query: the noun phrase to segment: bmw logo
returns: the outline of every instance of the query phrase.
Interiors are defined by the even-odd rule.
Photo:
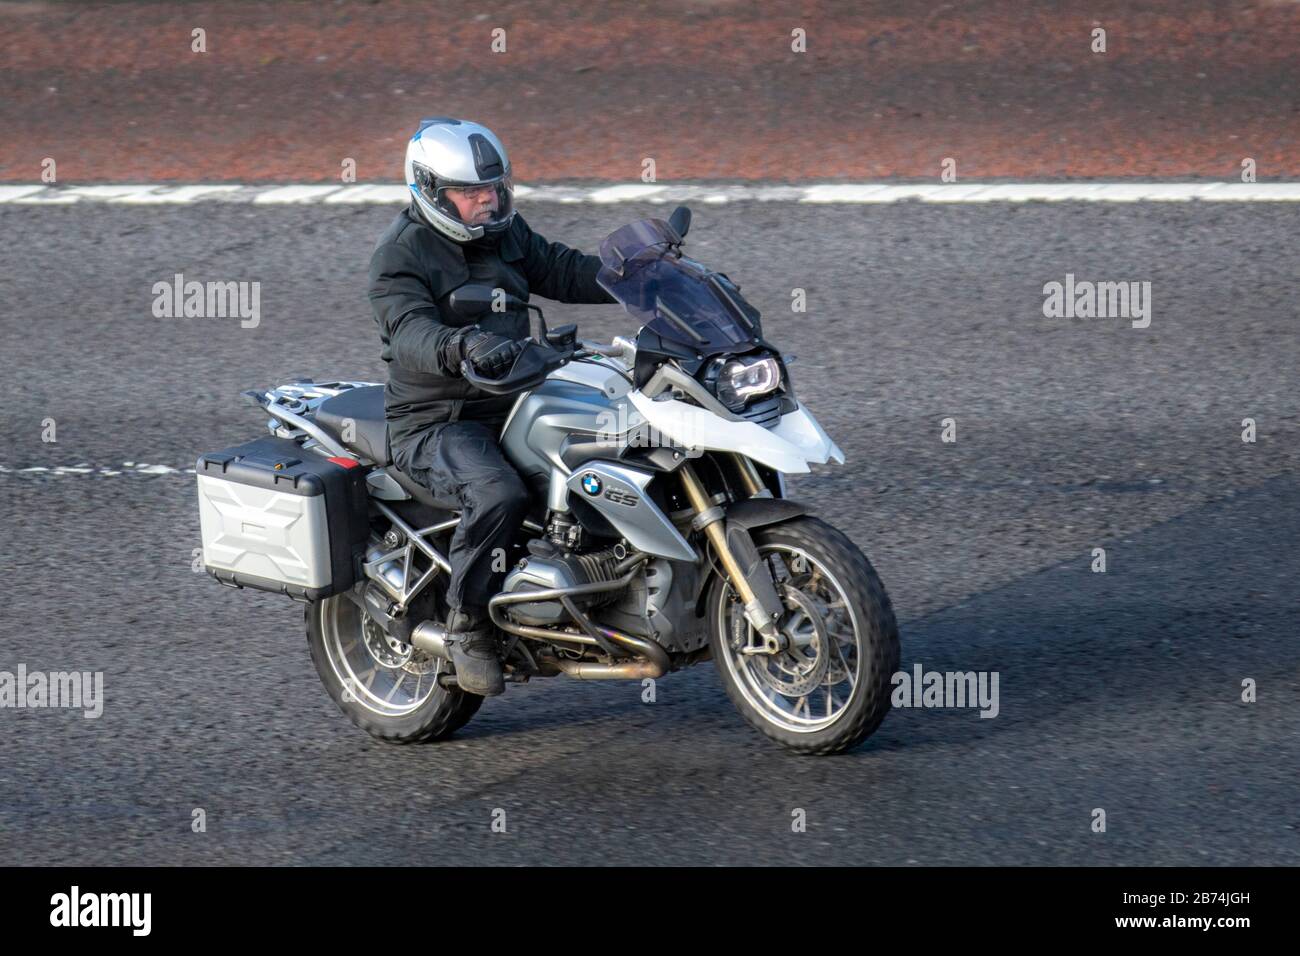
[[[589,472],[583,476],[581,482],[583,490],[589,495],[596,496],[600,494],[602,487],[602,483],[598,477],[593,473]]]

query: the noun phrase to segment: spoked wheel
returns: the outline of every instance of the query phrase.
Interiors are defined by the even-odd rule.
[[[409,743],[444,738],[466,723],[481,705],[483,697],[439,685],[438,676],[450,669],[449,663],[388,636],[371,617],[344,595],[336,595],[308,606],[306,616],[309,647],[316,669],[329,694],[354,723],[377,738],[391,743]]]
[[[784,646],[778,654],[745,653],[746,647],[761,647],[731,586],[719,579],[711,592],[708,610],[713,657],[729,697],[749,723],[784,746],[802,753],[828,754],[853,748],[877,729],[889,709],[891,680],[900,656],[898,629],[889,599],[870,562],[845,535],[816,518],[802,518],[753,531],[754,542],[772,574],[785,608],[779,623]]]

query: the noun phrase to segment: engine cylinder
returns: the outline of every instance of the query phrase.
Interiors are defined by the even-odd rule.
[[[611,581],[618,577],[616,568],[623,547],[619,545],[599,552],[580,554],[530,555],[506,576],[502,591],[510,593],[577,587],[584,584]],[[511,619],[523,624],[545,626],[565,623],[571,618],[558,600],[508,604],[507,613]],[[617,598],[617,593],[611,592],[607,594],[590,595],[573,599],[579,606],[588,607]]]

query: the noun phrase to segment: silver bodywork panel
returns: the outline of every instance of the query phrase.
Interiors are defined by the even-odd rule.
[[[696,559],[695,551],[658,506],[645,491],[655,473],[603,461],[591,461],[574,470],[567,483],[570,494],[580,497],[597,510],[635,549],[670,559],[692,561]]]
[[[504,456],[525,476],[548,476],[554,468],[567,475],[569,471],[559,456],[566,438],[594,437],[598,434],[614,438],[628,430],[629,421],[640,422],[641,417],[628,400],[625,386],[620,394],[611,395],[605,385],[611,376],[626,385],[618,374],[569,373],[569,365],[550,375],[546,382],[521,397],[512,410],[500,436]]]
[[[627,393],[631,388],[630,382],[620,372],[630,371],[621,364],[606,358],[595,356],[589,359],[571,362],[550,373],[549,379],[581,384],[597,389],[611,399]]]

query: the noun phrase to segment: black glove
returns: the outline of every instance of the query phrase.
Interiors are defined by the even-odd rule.
[[[494,377],[509,369],[523,349],[523,343],[471,326],[460,330],[448,340],[444,349],[444,357],[449,368],[458,370],[462,361],[468,361],[478,374]]]

